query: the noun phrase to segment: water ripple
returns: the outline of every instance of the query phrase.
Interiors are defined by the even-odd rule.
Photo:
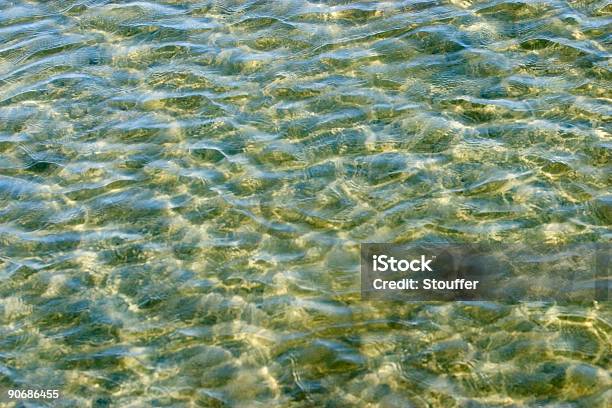
[[[610,159],[610,5],[606,1],[424,0],[382,1],[135,1],[0,2],[0,383],[4,389],[59,389],[65,406],[242,406],[267,404],[277,406],[449,406],[566,405],[605,406],[609,390],[610,304],[569,306],[529,304],[511,306],[485,302],[392,305],[359,301],[359,242],[457,241],[546,242],[608,242],[611,236]]]

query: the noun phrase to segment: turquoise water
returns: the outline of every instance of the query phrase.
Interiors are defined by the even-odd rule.
[[[5,397],[8,389],[59,389],[60,399],[37,402],[42,406],[431,407],[605,407],[610,401],[611,302],[585,304],[462,302],[397,303],[360,301],[359,242],[491,242],[531,244],[610,243],[612,210],[610,187],[611,117],[610,31],[612,11],[609,1],[189,1],[124,2],[84,1],[0,1],[0,378],[1,404],[19,406]]]

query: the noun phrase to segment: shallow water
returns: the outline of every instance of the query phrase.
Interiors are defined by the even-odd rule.
[[[428,241],[568,244],[611,241],[612,203],[610,192],[610,31],[612,12],[608,1],[277,1],[123,1],[0,1],[0,390],[60,389],[61,399],[39,403],[56,406],[327,406],[436,407],[547,406],[604,407],[610,398],[610,302],[562,306],[550,303],[393,303],[360,301],[358,243]]]

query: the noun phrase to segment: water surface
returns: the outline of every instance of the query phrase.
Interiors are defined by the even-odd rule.
[[[0,1],[0,389],[59,389],[62,397],[48,406],[433,407],[502,407],[533,406],[604,407],[610,398],[611,303],[564,305],[545,303],[379,303],[359,300],[359,242],[482,242],[567,244],[610,241],[612,216],[610,188],[611,114],[610,30],[612,11],[609,1],[269,1],[75,1]]]

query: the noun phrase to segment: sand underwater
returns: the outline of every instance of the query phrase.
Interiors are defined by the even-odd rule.
[[[360,299],[359,244],[365,242],[491,242],[533,244],[609,243],[612,236],[611,150],[612,146],[611,2],[581,0],[233,1],[0,1],[0,406],[12,407],[578,407],[593,408],[611,406],[611,302],[373,302]],[[9,400],[7,391],[59,389],[58,399]]]

